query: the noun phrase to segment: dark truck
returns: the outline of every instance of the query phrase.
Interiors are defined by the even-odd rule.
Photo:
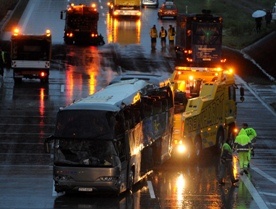
[[[210,10],[202,10],[202,14],[178,14],[176,28],[176,44],[175,48],[176,54],[176,64],[179,65],[184,66],[211,67],[217,64],[226,61],[222,57],[222,24],[223,20],[222,17],[212,15]]]
[[[64,40],[65,44],[82,44],[97,45],[101,45],[105,44],[103,36],[100,34],[98,34],[98,26],[99,14],[95,4],[88,6],[83,4],[75,5],[71,3],[66,10],[61,11],[60,15],[60,19],[65,19]]]

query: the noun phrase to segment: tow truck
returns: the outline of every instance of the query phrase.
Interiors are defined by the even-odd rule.
[[[21,34],[17,27],[11,37],[11,67],[13,70],[13,74],[14,82],[17,83],[22,81],[22,78],[36,79],[40,79],[41,83],[42,82],[48,83],[50,64],[51,59],[52,41],[51,34],[50,30],[46,30],[45,34],[38,35],[28,34]]]
[[[226,60],[222,56],[222,18],[220,17],[211,15],[209,11],[204,10],[202,14],[178,14],[176,29],[177,33],[176,38],[176,57],[175,68],[171,78],[174,87],[175,99],[175,109],[173,138],[174,144],[173,153],[178,155],[179,151],[185,153],[188,158],[195,157],[197,158],[201,156],[202,150],[206,148],[215,147],[219,150],[227,138],[234,139],[236,132],[236,122],[237,110],[236,91],[239,87],[235,82],[235,78],[233,69],[226,65]],[[244,101],[244,88],[240,87],[240,100]]]
[[[65,44],[82,44],[99,45],[103,45],[105,44],[103,36],[100,33],[99,35],[97,30],[98,26],[99,14],[96,7],[96,4],[91,4],[91,6],[86,5],[82,4],[76,5],[72,3],[68,5],[66,10],[61,11],[60,15],[60,19],[66,20],[65,21],[64,36],[64,40]]]

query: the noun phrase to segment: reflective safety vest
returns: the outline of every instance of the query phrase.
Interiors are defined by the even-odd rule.
[[[156,28],[152,28],[150,32],[151,39],[152,38],[157,38],[158,37],[157,30]]]
[[[251,141],[253,140],[251,139],[255,139],[253,138],[257,137],[257,133],[256,133],[255,129],[251,128],[246,128],[245,130]]]
[[[166,30],[165,29],[160,31],[160,36],[161,38],[165,38],[167,34],[166,35]]]
[[[175,35],[173,32],[173,28],[169,28],[168,31],[168,38],[171,42],[172,40],[173,42]]]
[[[249,137],[247,135],[245,129],[242,128],[236,138],[234,143],[236,148],[238,152],[246,152],[250,150],[251,148],[251,141]]]
[[[3,50],[1,53],[1,59],[2,63],[6,63],[5,58],[5,52]]]

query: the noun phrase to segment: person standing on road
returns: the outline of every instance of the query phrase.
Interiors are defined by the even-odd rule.
[[[256,30],[258,34],[261,30],[262,22],[262,17],[257,17],[259,18],[255,18],[256,26]]]
[[[236,137],[234,142],[234,146],[238,153],[238,156],[240,168],[240,175],[243,175],[243,173],[248,174],[248,166],[249,162],[248,157],[249,154],[248,154],[251,148],[251,141],[246,132],[244,128],[242,128]]]
[[[249,162],[249,164],[252,157],[253,155],[254,157],[254,144],[256,141],[257,133],[255,129],[251,127],[249,127],[247,123],[243,123],[243,128],[244,128],[246,132],[248,137],[250,138],[251,144],[251,151],[250,149],[248,158]]]
[[[266,25],[267,26],[269,26],[271,22],[272,18],[272,14],[270,10],[267,10],[265,17]]]
[[[237,181],[238,183],[238,179],[235,179],[233,171],[232,159],[233,157],[233,150],[232,148],[230,139],[226,139],[228,140],[223,144],[221,152],[220,162],[219,177],[219,183],[220,185],[224,185],[225,183],[224,178],[228,175],[229,175],[233,186]]]
[[[155,25],[154,24],[150,31],[151,43],[152,50],[153,49],[157,48],[156,47],[156,40],[158,36],[158,32]]]
[[[159,38],[161,38],[161,47],[164,48],[165,48],[166,44],[167,31],[165,30],[163,26],[162,26],[160,31],[159,34]]]
[[[1,50],[3,49],[0,48],[0,75],[3,76],[4,72],[5,58],[5,52]]]
[[[174,27],[171,26],[173,25],[169,25],[168,34],[168,38],[170,46],[171,47],[175,46],[174,45],[175,35],[175,31]]]

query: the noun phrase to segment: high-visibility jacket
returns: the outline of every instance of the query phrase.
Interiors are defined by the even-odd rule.
[[[167,31],[164,29],[160,31],[159,36],[159,37],[164,38],[167,36]]]
[[[171,41],[173,41],[175,36],[175,33],[173,28],[172,27],[168,29],[168,39]]]
[[[253,138],[257,137],[257,133],[256,133],[255,129],[249,127],[245,129],[245,130],[251,141],[253,140],[251,139],[255,139]]]
[[[151,28],[150,35],[151,38],[157,38],[158,37],[158,33],[156,28]]]
[[[232,161],[232,155],[233,151],[230,145],[226,142],[225,142],[222,147],[221,157],[223,159],[221,160]]]
[[[236,137],[235,140],[234,145],[235,143],[235,148],[236,148],[238,152],[248,152],[251,148],[251,141],[249,137],[248,137],[246,132],[245,129],[242,128]]]

